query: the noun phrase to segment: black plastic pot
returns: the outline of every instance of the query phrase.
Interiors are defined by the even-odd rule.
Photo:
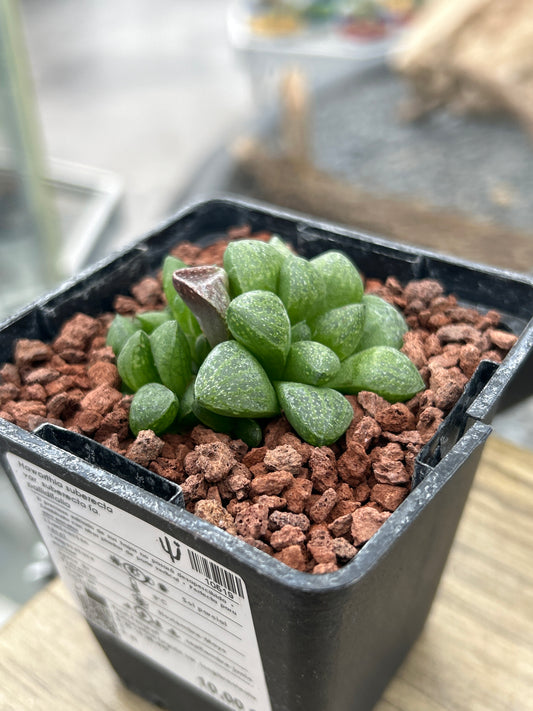
[[[483,362],[465,389],[462,398],[418,458],[413,491],[351,562],[335,573],[318,576],[297,572],[185,511],[179,487],[77,434],[47,424],[32,434],[0,420],[0,456],[34,518],[68,587],[73,593],[110,660],[127,687],[173,711],[207,711],[220,708],[272,711],[369,711],[420,632],[429,611],[495,411],[533,392],[533,282],[526,277],[478,266],[352,232],[268,207],[221,198],[193,206],[128,250],[94,268],[4,324],[0,331],[0,361],[10,360],[16,338],[52,339],[65,319],[79,311],[94,315],[111,309],[114,294],[124,293],[143,276],[156,271],[170,248],[183,238],[204,243],[222,236],[228,227],[245,223],[280,234],[307,257],[335,247],[348,253],[367,277],[436,278],[465,305],[501,311],[504,323],[521,338],[502,364]]]

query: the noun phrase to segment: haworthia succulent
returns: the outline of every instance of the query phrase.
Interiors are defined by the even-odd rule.
[[[310,385],[292,382],[276,382],[275,387],[279,402],[289,422],[302,439],[314,446],[325,446],[333,443],[346,431],[353,417],[353,411],[351,406],[344,396],[335,390],[324,387],[315,387]]]
[[[279,250],[270,244],[254,240],[239,240],[241,241],[230,242],[224,253],[223,263],[229,279],[231,297],[253,290],[268,290],[276,293],[279,273],[284,257]]]
[[[403,335],[409,329],[403,316],[393,305],[376,295],[367,294],[363,296],[362,302],[366,308],[365,321],[362,336],[357,346],[358,350],[364,350],[373,346],[386,345],[399,349],[403,344]]]
[[[277,414],[279,408],[273,387],[265,371],[255,357],[237,341],[226,341],[216,346],[208,355],[198,372],[195,383],[195,396],[200,405],[218,414],[233,417],[269,417]]]
[[[343,394],[371,390],[391,401],[406,400],[425,386],[415,366],[399,350],[407,326],[400,312],[375,295],[363,295],[363,283],[355,266],[347,256],[337,251],[326,252],[310,262],[294,254],[276,234],[267,243],[251,239],[231,242],[224,253],[224,270],[216,266],[190,267],[171,255],[163,262],[163,288],[169,305],[165,311],[145,312],[133,320],[118,315],[110,328],[107,342],[113,347],[124,388],[136,392],[131,423],[132,432],[148,426],[162,433],[166,427],[190,427],[199,421],[216,430],[244,440],[250,446],[258,446],[262,438],[261,426],[254,420],[279,414],[280,403],[294,429],[308,442],[316,446],[333,443],[343,434],[352,418],[352,409]],[[203,333],[194,312],[202,324]]]
[[[290,319],[291,323],[297,323],[314,315],[319,305],[323,303],[326,291],[322,276],[307,259],[295,256],[291,256],[286,258],[280,269],[278,290],[278,294],[284,304]]]
[[[318,342],[306,340],[294,343],[290,349],[282,379],[288,381],[294,381],[319,386],[324,384],[334,376],[341,366],[338,356],[328,347]]]
[[[150,339],[144,331],[138,330],[130,336],[122,348],[117,360],[117,366],[120,377],[127,387],[133,391],[137,390],[144,385],[150,383],[160,383],[160,378],[156,368],[150,344]]]
[[[364,289],[363,283],[358,271],[349,258],[343,253],[332,249],[312,259],[311,263],[320,274],[325,285],[326,293],[323,303],[323,311],[330,310],[344,305],[361,301]]]
[[[249,350],[260,362],[271,377],[280,378],[290,346],[290,321],[283,304],[279,297],[272,292],[261,290],[254,290],[240,295],[232,300],[227,311],[227,323],[233,337]]]
[[[405,354],[389,346],[377,346],[355,353],[344,361],[336,375],[326,385],[347,394],[354,394],[363,391],[372,391],[390,402],[396,402],[408,400],[425,387],[424,383],[416,367]]]
[[[129,415],[130,430],[136,435],[142,430],[150,429],[157,434],[164,433],[174,421],[178,413],[179,401],[173,392],[160,383],[148,383],[140,388],[135,394],[131,403]]]
[[[358,303],[354,303],[335,308],[320,315],[310,322],[313,339],[327,346],[336,353],[340,360],[343,360],[353,353],[357,347],[363,331],[365,315],[365,305]]]
[[[164,323],[154,330],[150,337],[150,344],[155,364],[162,383],[179,397],[183,395],[192,375],[190,350],[186,336],[176,321],[172,320]]]

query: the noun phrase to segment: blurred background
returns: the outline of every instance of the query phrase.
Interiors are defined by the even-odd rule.
[[[533,269],[533,15],[530,0],[246,0],[113,0],[0,0],[0,319],[5,317],[105,255],[124,247],[192,200],[223,192],[263,200],[360,229],[506,269],[530,273]],[[0,473],[0,625],[53,574],[46,552],[6,478]],[[533,403],[527,402],[496,418],[497,433],[528,448],[533,439]]]

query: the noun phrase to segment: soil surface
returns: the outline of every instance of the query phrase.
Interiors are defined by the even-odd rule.
[[[331,447],[314,447],[300,440],[283,415],[265,424],[263,446],[249,449],[246,444],[198,424],[191,432],[158,436],[148,429],[134,438],[128,428],[128,412],[132,396],[123,394],[113,351],[106,344],[106,333],[114,314],[107,313],[95,318],[79,313],[67,321],[51,344],[22,338],[16,343],[13,361],[0,367],[0,416],[29,431],[48,421],[92,438],[158,474],[181,484],[188,510],[298,570],[313,573],[330,573],[350,561],[409,494],[417,452],[432,436],[457,401],[482,358],[500,362],[518,338],[499,326],[500,316],[495,310],[484,313],[460,306],[454,296],[444,294],[442,286],[434,280],[412,281],[402,286],[392,275],[385,281],[366,280],[365,292],[377,294],[401,309],[411,329],[405,336],[403,350],[417,366],[428,388],[406,403],[391,404],[370,391],[347,397],[355,414],[346,434]],[[115,297],[114,311],[125,316],[166,306],[159,277],[147,277],[135,285],[129,294]],[[184,242],[172,252],[190,265],[221,263],[226,241],[204,248]],[[247,226],[229,231],[229,239],[250,236]],[[263,233],[253,236],[263,240],[269,236]]]

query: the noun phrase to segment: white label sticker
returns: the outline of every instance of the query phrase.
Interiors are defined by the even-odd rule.
[[[7,458],[17,482],[62,578],[80,604],[85,616],[91,623],[110,634],[181,679],[234,711],[271,711],[271,707],[245,585],[241,577],[180,541],[167,535],[155,527],[9,452]]]

